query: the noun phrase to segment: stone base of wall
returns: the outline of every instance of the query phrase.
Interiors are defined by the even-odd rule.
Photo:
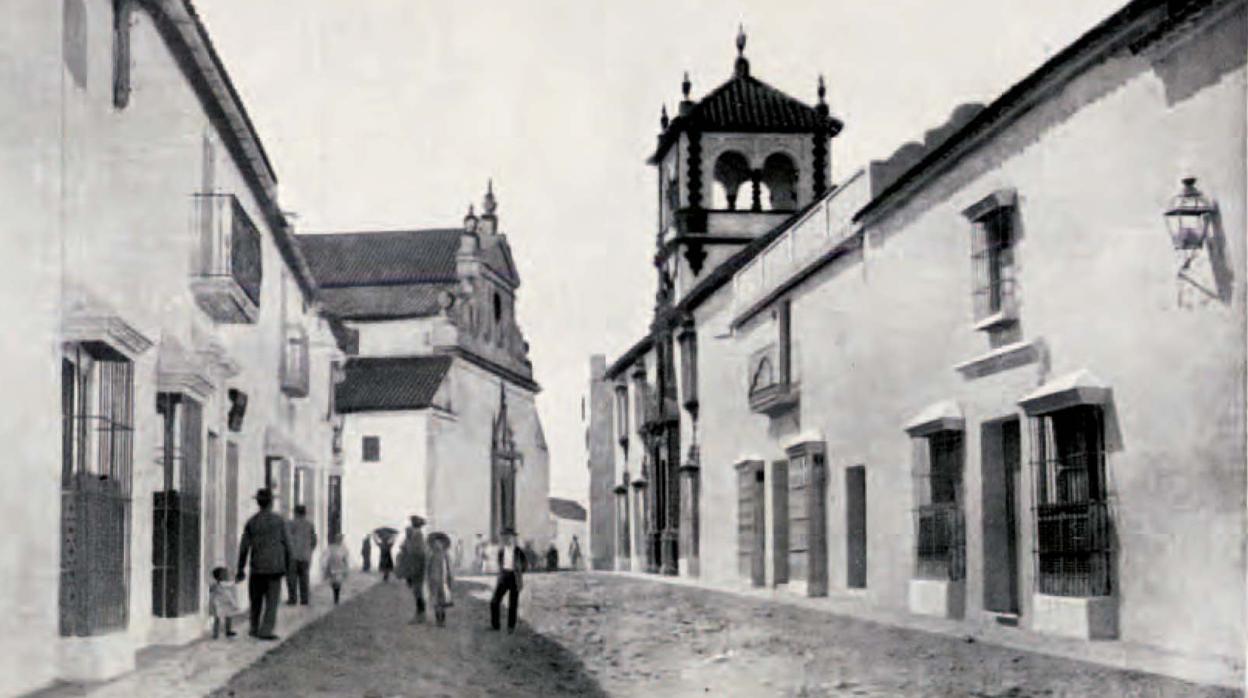
[[[134,670],[136,666],[136,643],[127,631],[120,631],[106,635],[87,637],[61,637],[58,646],[58,678],[68,681],[103,681],[112,679]]]
[[[908,608],[913,614],[945,618],[958,619],[964,617],[965,603],[965,581],[913,579],[909,581],[908,594]]]
[[[615,558],[615,565],[614,569],[617,571],[631,571],[632,569],[631,557],[619,556]]]
[[[1033,598],[1033,631],[1059,636],[1083,639],[1114,639],[1118,636],[1116,599],[1109,597],[1075,598],[1036,594]]]
[[[183,645],[198,639],[203,636],[207,622],[205,615],[197,614],[174,618],[152,618],[147,642],[154,645]]]
[[[694,556],[689,558],[682,558],[679,560],[678,573],[680,577],[698,577],[700,574],[700,568],[699,559]]]

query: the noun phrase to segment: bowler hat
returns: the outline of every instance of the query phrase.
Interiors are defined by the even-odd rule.
[[[259,502],[273,502],[273,494],[271,489],[267,488],[261,488],[256,491],[254,498]]]
[[[418,515],[413,515],[409,517],[409,519],[412,526],[418,528],[423,526],[427,522],[424,518]]]

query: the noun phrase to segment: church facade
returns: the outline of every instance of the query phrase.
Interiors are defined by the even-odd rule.
[[[830,184],[826,143],[841,127],[822,107],[785,103],[751,79],[742,56],[731,79],[696,103],[687,98],[659,137],[660,220],[656,314],[650,330],[613,362],[591,361],[590,444],[612,443],[612,454],[591,452],[590,473],[613,472],[615,487],[591,489],[591,520],[613,519],[616,568],[696,577],[710,585],[774,588],[781,594],[828,598],[832,609],[1205,682],[1243,685],[1245,494],[1245,191],[1243,110],[1248,24],[1243,0],[1135,1],[1110,16],[988,105],[962,105],[923,138]],[[776,150],[791,158],[796,176],[767,175]]]
[[[445,229],[300,235],[300,246],[318,283],[326,310],[358,334],[358,353],[340,365],[333,400],[338,422],[335,454],[343,469],[342,528],[346,541],[356,547],[369,532],[383,525],[401,530],[411,514],[428,519],[427,530],[443,530],[463,546],[468,559],[477,536],[493,541],[506,526],[543,549],[553,535],[548,513],[549,458],[535,399],[538,389],[514,309],[520,283],[506,236],[499,232],[492,184],[478,218],[471,210],[462,227]]]

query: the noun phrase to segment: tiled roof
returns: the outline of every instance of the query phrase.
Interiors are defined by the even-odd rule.
[[[453,289],[455,285],[447,283],[425,283],[373,286],[350,286],[323,288],[317,294],[328,313],[345,320],[366,321],[371,320],[416,318],[436,315],[440,311],[438,299],[441,293]]]
[[[339,286],[362,286],[409,283],[456,282],[456,255],[459,249],[462,231],[456,228],[401,231],[299,235],[299,243],[321,289]]]
[[[659,146],[651,159],[652,164],[658,161],[684,130],[694,130],[706,132],[727,131],[754,132],[814,132],[823,130],[835,135],[843,128],[842,122],[826,113],[826,106],[821,108],[812,107],[749,75],[747,69],[736,74],[696,103],[688,113],[675,118],[660,138]]]
[[[421,409],[429,407],[453,360],[451,356],[410,356],[406,357],[378,357],[354,358],[347,361],[344,368],[345,378],[335,388],[335,408],[340,413]]]
[[[587,517],[585,508],[577,502],[566,499],[554,497],[549,497],[549,504],[551,513],[558,518],[580,521],[585,521]]]

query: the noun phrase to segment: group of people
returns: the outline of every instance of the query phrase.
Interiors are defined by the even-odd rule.
[[[287,590],[287,604],[310,605],[310,569],[318,540],[314,525],[307,519],[306,506],[296,505],[293,519],[288,520],[272,510],[274,498],[271,489],[259,489],[254,497],[260,510],[247,521],[242,534],[235,583],[247,580],[250,606],[250,635],[263,640],[276,640],[277,636],[274,632],[283,579]],[[212,573],[213,579],[209,595],[214,638],[218,637],[223,626],[227,637],[235,636],[230,619],[239,612],[236,588],[230,583],[226,567],[216,567]],[[335,535],[322,557],[323,577],[330,582],[335,605],[339,602],[342,587],[349,573],[348,555],[340,535]],[[250,578],[247,572],[250,561]]]
[[[247,580],[250,605],[250,635],[262,640],[274,640],[283,579],[287,590],[287,604],[310,605],[310,568],[318,541],[314,525],[308,520],[305,506],[296,506],[291,521],[273,511],[274,494],[267,488],[258,490],[255,497],[259,511],[246,522],[241,538],[235,584]],[[392,574],[404,580],[412,592],[415,610],[411,623],[424,623],[428,605],[432,605],[437,626],[445,625],[447,609],[453,605],[452,589],[454,569],[462,564],[462,544],[453,547],[450,537],[441,531],[423,535],[424,518],[412,514],[396,562],[391,552],[396,532],[392,529],[379,529],[365,538],[362,550],[363,571],[371,569],[371,545],[379,547],[379,571],[387,583]],[[501,630],[501,605],[505,596],[508,602],[507,629],[513,633],[517,623],[524,574],[537,557],[529,545],[523,548],[516,543],[515,530],[505,529],[496,550],[487,550],[479,534],[474,567],[483,572],[489,552],[498,575],[490,602],[491,628]],[[209,595],[214,639],[223,628],[227,637],[234,637],[231,619],[240,612],[235,585],[231,584],[226,567],[215,567]],[[336,535],[322,555],[323,577],[330,583],[335,604],[339,603],[341,591],[349,573],[349,557],[340,535]],[[572,559],[579,557],[579,543],[573,540]]]

